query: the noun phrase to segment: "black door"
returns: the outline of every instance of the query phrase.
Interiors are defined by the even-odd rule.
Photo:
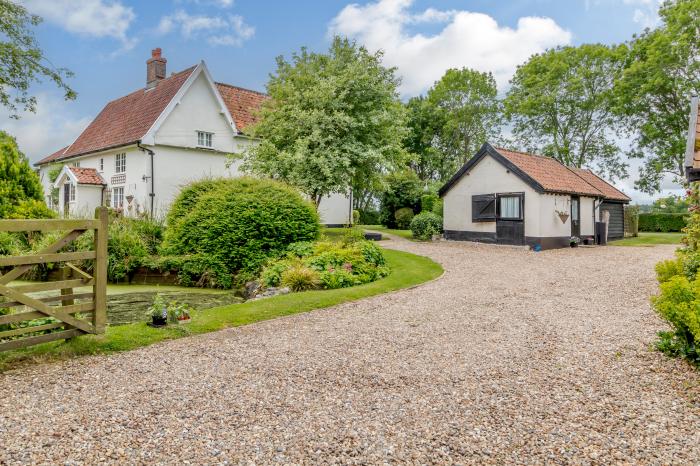
[[[577,196],[571,196],[571,237],[580,237],[580,198]]]
[[[496,221],[496,237],[498,244],[525,245],[524,218],[524,193],[510,193],[508,194],[498,194],[496,201],[497,218]]]

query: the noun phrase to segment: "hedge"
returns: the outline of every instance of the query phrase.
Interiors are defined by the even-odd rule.
[[[685,213],[639,213],[638,230],[641,232],[680,232],[686,225],[686,220],[689,214]]]

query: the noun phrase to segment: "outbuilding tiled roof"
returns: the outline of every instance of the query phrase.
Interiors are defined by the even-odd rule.
[[[35,165],[40,165],[69,158],[88,153],[135,143],[143,138],[180,89],[196,67],[191,67],[161,80],[152,88],[143,88],[108,103],[97,116],[72,144],[38,161]],[[217,88],[239,131],[243,130],[256,121],[255,112],[268,97],[261,93],[226,84],[216,83]]]
[[[75,176],[79,184],[98,185],[104,185],[106,184],[104,180],[95,168],[90,168],[68,167]]]
[[[570,168],[553,158],[539,155],[493,147],[489,143],[485,143],[475,156],[466,162],[460,169],[439,191],[440,196],[444,196],[456,183],[487,155],[494,158],[538,192],[572,194],[629,202],[631,199],[588,169]]]
[[[231,85],[222,83],[215,83],[218,89],[236,126],[239,131],[244,131],[246,127],[256,122],[257,118],[256,112],[269,97],[265,94]]]
[[[629,202],[631,199],[622,192],[598,176],[589,169],[571,168],[574,172],[590,184],[602,192],[606,199],[624,201]]]
[[[553,158],[549,157],[496,148],[497,151],[531,178],[540,184],[545,191],[586,195],[598,197],[603,196],[603,193],[574,172],[558,161]]]

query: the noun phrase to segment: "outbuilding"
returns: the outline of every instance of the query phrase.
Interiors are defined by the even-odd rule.
[[[589,170],[568,167],[553,158],[497,148],[486,143],[439,191],[444,203],[444,230],[446,239],[530,246],[537,249],[568,247],[573,237],[581,241],[594,242],[596,222],[607,221],[607,240],[624,237],[624,205],[630,202],[629,197]]]

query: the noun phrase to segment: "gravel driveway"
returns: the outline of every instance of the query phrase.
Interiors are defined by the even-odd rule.
[[[444,264],[445,276],[423,286],[315,312],[161,344],[123,354],[85,358],[0,374],[0,463],[259,463],[516,463],[520,464],[571,463],[691,464],[700,462],[700,377],[683,362],[666,358],[648,349],[662,323],[649,308],[648,298],[656,289],[652,265],[672,255],[673,247],[631,248],[616,247],[567,249],[536,253],[514,248],[450,242],[420,244],[391,240],[387,246],[427,255]]]

